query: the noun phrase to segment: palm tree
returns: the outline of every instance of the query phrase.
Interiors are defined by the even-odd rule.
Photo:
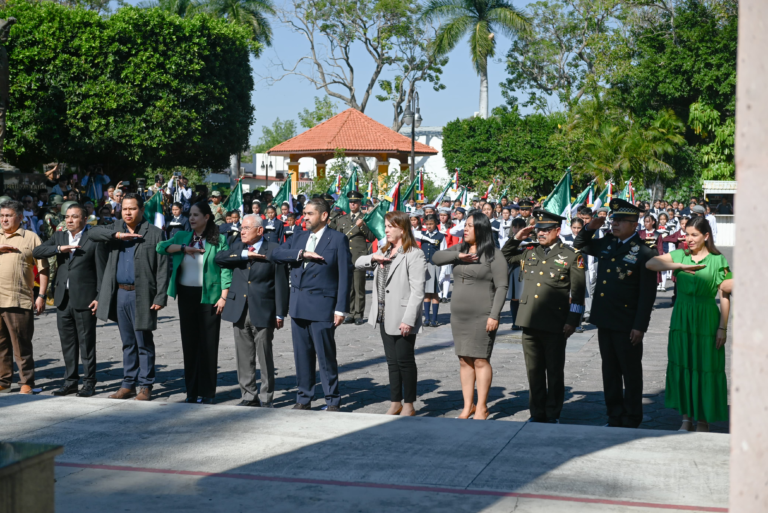
[[[488,118],[488,58],[495,56],[495,32],[499,31],[510,37],[527,33],[531,27],[530,19],[520,10],[511,5],[507,0],[429,0],[422,13],[422,19],[426,21],[440,21],[445,22],[438,28],[435,40],[435,52],[439,55],[444,55],[452,51],[464,36],[469,33],[470,50],[473,66],[480,77],[480,114],[482,118]]]
[[[216,16],[227,20],[228,22],[246,26],[252,31],[252,40],[266,46],[271,46],[273,33],[267,15],[274,15],[276,12],[271,0],[208,0],[204,9]]]

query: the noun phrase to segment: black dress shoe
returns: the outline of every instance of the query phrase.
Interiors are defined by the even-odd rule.
[[[340,406],[332,405],[328,405],[325,409],[325,411],[332,412],[339,412],[341,411]]]
[[[307,404],[305,405],[298,403],[296,403],[293,407],[292,409],[299,410],[311,410],[311,404]]]
[[[238,402],[237,406],[258,407],[261,406],[260,402],[257,398],[256,400],[252,401],[242,400],[239,404]]]
[[[201,399],[201,403],[204,404],[214,404],[214,398],[212,397],[204,397]]]
[[[64,396],[76,393],[78,392],[78,384],[74,384],[68,386],[66,385],[57,390],[52,393],[52,395],[57,396]]]
[[[271,402],[269,403],[262,403],[261,406],[263,408],[274,408],[274,404]]]
[[[351,317],[346,317],[343,323],[346,324],[351,324],[355,322],[353,318]]]
[[[91,397],[96,394],[95,393],[95,389],[94,385],[85,384],[83,387],[77,394],[78,397]]]
[[[184,402],[186,403],[193,404],[197,404],[198,402],[198,398],[196,397],[187,397]]]
[[[359,326],[365,324],[366,322],[363,318],[355,320],[355,325]]]
[[[431,326],[435,328],[439,327],[439,323],[436,321],[432,321]]]

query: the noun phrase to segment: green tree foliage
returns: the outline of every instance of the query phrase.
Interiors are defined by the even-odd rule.
[[[535,114],[523,117],[517,110],[495,109],[495,115],[488,119],[474,118],[449,122],[443,129],[443,152],[448,170],[459,168],[461,185],[469,185],[472,190],[480,191],[495,178],[501,179],[500,191],[509,186],[509,193],[518,195],[533,194],[539,196],[548,194],[570,163],[568,144],[563,144],[554,137],[566,121],[565,115],[561,113],[549,115]]]
[[[301,126],[307,129],[312,128],[318,124],[332,117],[337,114],[337,108],[329,96],[326,95],[322,98],[314,97],[314,102],[315,108],[312,110],[305,108],[298,114]]]
[[[12,81],[5,152],[11,163],[25,170],[53,160],[84,166],[101,163],[110,175],[123,176],[149,168],[171,168],[175,166],[221,169],[229,165],[229,156],[246,147],[254,110],[251,104],[252,78],[248,54],[255,44],[246,29],[206,16],[183,19],[158,10],[123,7],[106,20],[83,8],[69,8],[50,2],[17,1],[7,4],[1,16],[14,16],[21,21],[13,27],[8,45]]]
[[[273,33],[268,17],[275,14],[275,8],[270,0],[207,0],[201,5],[201,10],[238,26],[243,27],[250,32],[251,40],[257,44],[252,47],[254,56],[258,58],[264,46],[271,46]]]
[[[252,147],[252,153],[265,153],[273,147],[291,138],[296,136],[296,123],[292,120],[281,121],[279,117],[273,122],[271,127],[266,126],[262,127],[262,135],[258,141],[256,146]]]

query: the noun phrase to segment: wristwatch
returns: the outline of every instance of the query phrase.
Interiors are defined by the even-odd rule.
[[[188,246],[186,244],[182,244],[181,247],[181,248],[180,252],[183,253],[185,252],[185,248]]]
[[[44,299],[44,300],[46,299],[46,295],[42,294],[38,294],[38,298]]]

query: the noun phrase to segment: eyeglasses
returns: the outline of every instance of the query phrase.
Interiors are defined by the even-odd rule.
[[[551,227],[549,228],[535,228],[536,232],[539,233],[547,233],[555,229],[557,227]]]

